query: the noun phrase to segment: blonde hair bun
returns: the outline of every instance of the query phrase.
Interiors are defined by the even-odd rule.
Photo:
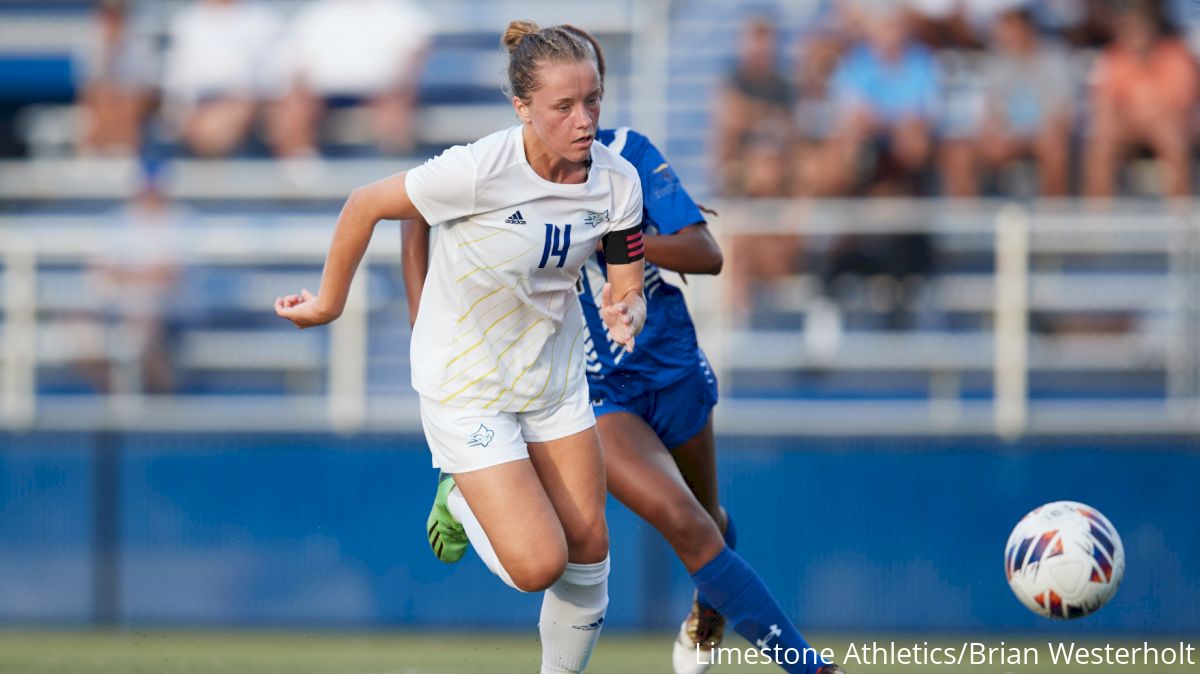
[[[537,33],[540,29],[537,23],[527,20],[514,20],[509,23],[501,39],[502,46],[511,54],[526,36]]]

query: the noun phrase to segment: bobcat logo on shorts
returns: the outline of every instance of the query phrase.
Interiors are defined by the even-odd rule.
[[[494,437],[494,432],[482,424],[480,424],[479,428],[469,436],[468,447],[484,447],[488,446]]]

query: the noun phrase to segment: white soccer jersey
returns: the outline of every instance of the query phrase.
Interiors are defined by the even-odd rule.
[[[445,404],[517,412],[544,408],[561,402],[577,387],[585,386],[583,344],[587,333],[575,291],[580,269],[605,234],[640,226],[643,206],[639,177],[631,164],[598,142],[591,145],[592,166],[585,184],[561,184],[544,180],[528,165],[520,126],[490,135],[467,146],[456,146],[406,174],[407,195],[430,224],[442,227],[431,239],[429,269],[411,342],[412,382],[418,393]]]

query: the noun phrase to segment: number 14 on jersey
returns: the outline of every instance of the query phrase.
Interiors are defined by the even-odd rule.
[[[544,269],[552,256],[558,258],[556,268],[563,268],[570,246],[571,224],[566,224],[560,229],[557,225],[545,223],[546,235],[544,248],[539,267]]]

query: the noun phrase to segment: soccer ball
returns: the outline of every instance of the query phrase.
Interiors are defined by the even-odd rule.
[[[1096,611],[1114,596],[1123,577],[1125,566],[1125,555],[1122,542],[1115,528],[1099,511],[1078,502],[1060,501],[1047,504],[1030,512],[1017,524],[1008,540],[1005,551],[1005,570],[1010,587],[1024,605],[1039,616],[1057,619],[1072,619],[1086,616]]]

